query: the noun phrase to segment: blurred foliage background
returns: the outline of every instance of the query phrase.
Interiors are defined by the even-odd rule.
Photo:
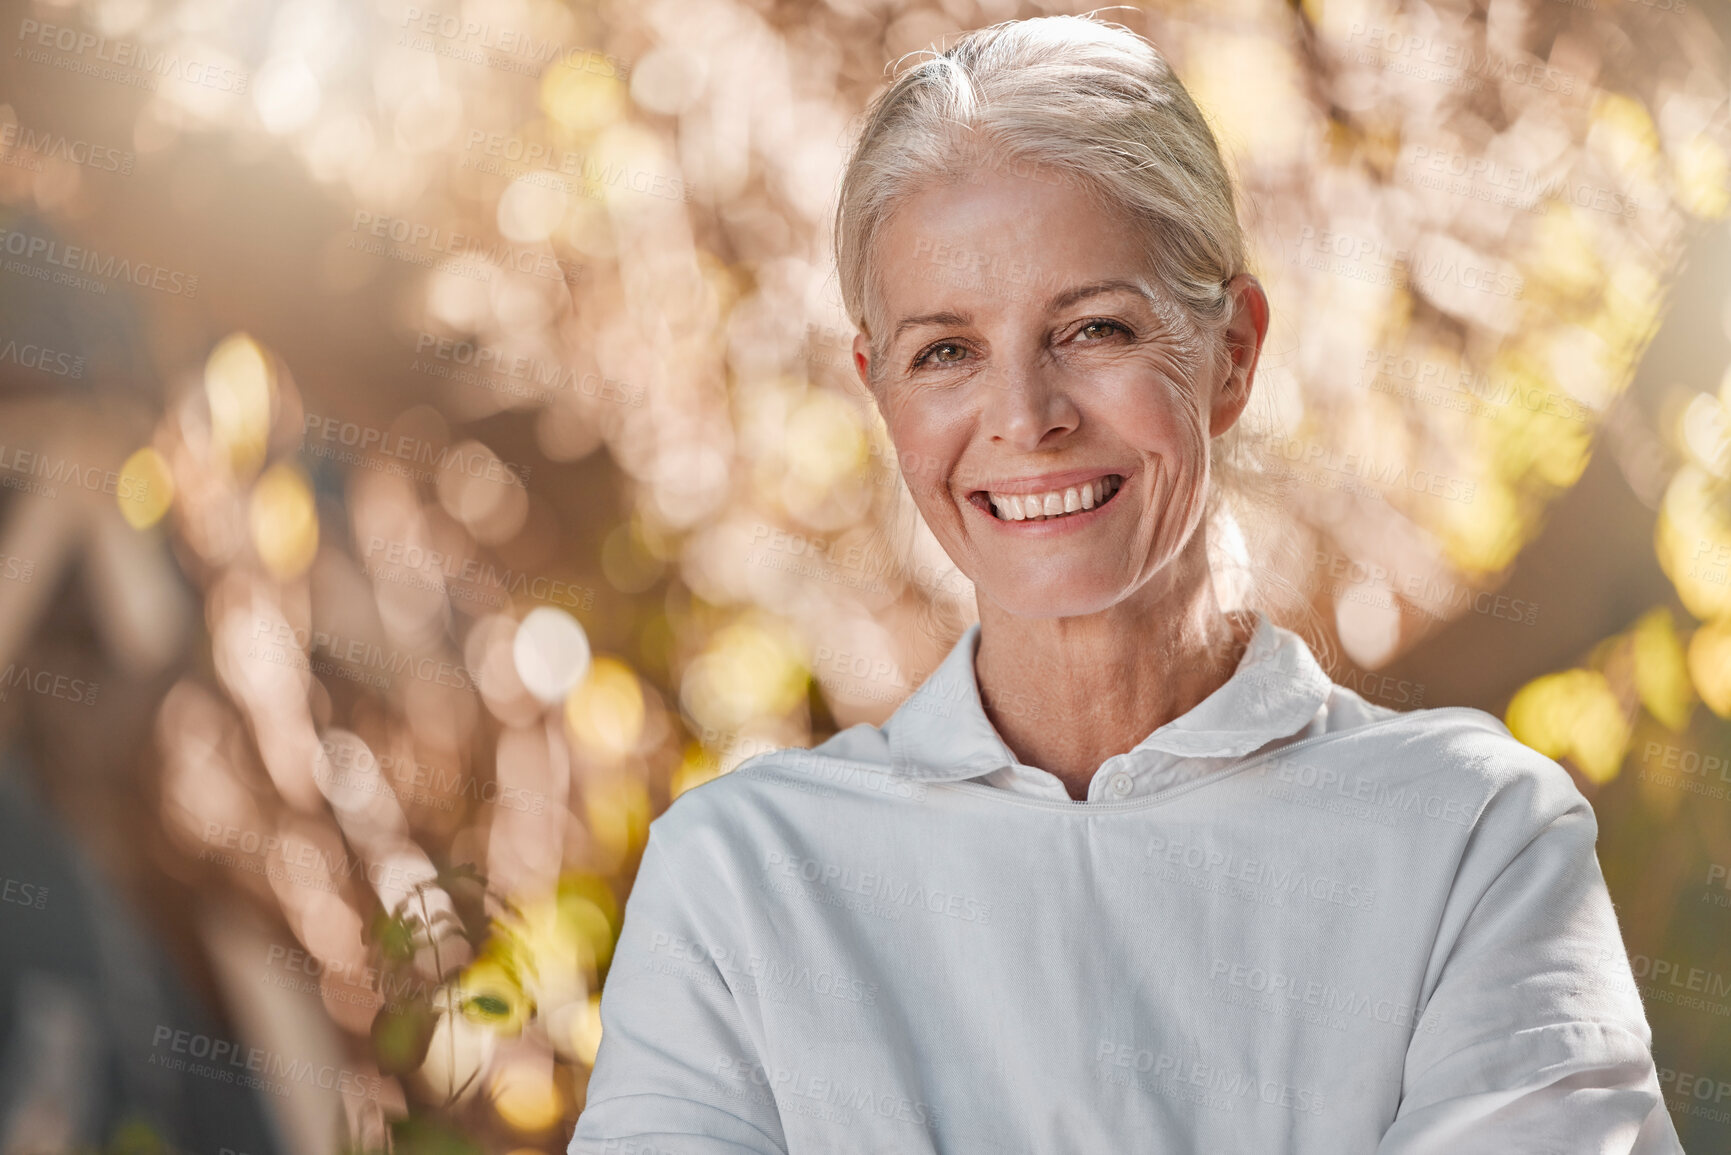
[[[560,1151],[570,1136],[600,1034],[595,1006],[648,822],[682,792],[756,753],[886,717],[975,617],[972,589],[914,515],[882,424],[852,375],[826,231],[850,127],[895,60],[972,26],[1066,9],[1006,0],[653,0],[645,4],[517,0],[25,0],[0,20],[0,714],[21,829],[65,834],[11,849],[3,904],[0,1021],[19,1082],[0,1125],[6,1150]],[[1219,547],[1266,568],[1299,596],[1279,614],[1330,656],[1336,679],[1396,708],[1475,704],[1569,767],[1600,814],[1600,854],[1647,1002],[1669,1101],[1690,1150],[1731,1147],[1731,1107],[1698,1093],[1731,1077],[1731,142],[1727,5],[1686,0],[1230,1],[1105,9],[1162,46],[1215,125],[1240,182],[1254,265],[1275,306],[1252,413],[1283,505]],[[137,930],[80,984],[45,985],[37,943],[124,921]]]

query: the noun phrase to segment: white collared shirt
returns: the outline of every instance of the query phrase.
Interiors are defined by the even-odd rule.
[[[1100,767],[1079,803],[1051,773],[1018,763],[986,717],[974,671],[978,624],[883,726],[853,725],[816,748],[765,753],[682,797],[653,826],[602,996],[603,1040],[570,1152],[901,1155],[1113,1152],[1668,1155],[1682,1151],[1660,1096],[1647,1023],[1594,850],[1596,819],[1563,768],[1514,740],[1494,716],[1464,707],[1394,712],[1331,682],[1300,638],[1262,616],[1235,674],[1203,702]],[[1039,702],[994,702],[994,711],[1039,710]]]

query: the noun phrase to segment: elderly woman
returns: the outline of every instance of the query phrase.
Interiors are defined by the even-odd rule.
[[[1390,711],[1330,681],[1300,637],[1257,611],[1223,613],[1207,559],[1212,453],[1246,406],[1270,309],[1246,262],[1229,177],[1204,119],[1155,48],[1126,30],[1083,18],[1039,18],[979,30],[900,75],[871,110],[846,171],[835,229],[840,285],[858,328],[853,360],[886,421],[919,513],[978,592],[979,621],[884,726],[854,725],[815,748],[766,754],[683,796],[653,827],[600,1005],[604,1034],[572,1152],[845,1152],[1568,1153],[1679,1152],[1659,1091],[1647,1025],[1595,852],[1595,816],[1564,770],[1472,708]]]

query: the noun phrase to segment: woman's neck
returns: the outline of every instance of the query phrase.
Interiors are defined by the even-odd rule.
[[[1231,677],[1248,642],[1253,622],[1221,612],[1204,562],[1157,589],[1158,577],[1135,596],[1095,614],[1065,618],[1026,618],[1004,613],[983,596],[980,600],[981,633],[974,667],[987,717],[1019,761],[1057,775],[1073,799],[1085,799],[1092,776],[1106,759],[1131,749],[1160,726],[1188,712]],[[1014,709],[995,706],[1014,702]]]

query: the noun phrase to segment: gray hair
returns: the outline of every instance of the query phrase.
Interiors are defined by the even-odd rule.
[[[1245,248],[1229,175],[1211,128],[1160,52],[1148,40],[1123,27],[1085,16],[1050,16],[1002,23],[968,33],[943,53],[929,55],[898,75],[869,108],[846,167],[835,222],[836,261],[843,301],[853,320],[874,343],[880,336],[869,325],[876,298],[870,271],[873,246],[886,221],[904,199],[934,182],[964,180],[984,170],[1032,174],[1034,178],[1079,185],[1145,226],[1144,241],[1159,287],[1170,293],[1204,337],[1211,337],[1230,317],[1229,280],[1245,269]]]

